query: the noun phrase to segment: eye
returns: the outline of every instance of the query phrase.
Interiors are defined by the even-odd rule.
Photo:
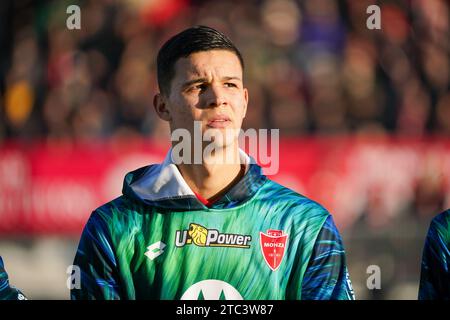
[[[236,84],[232,83],[228,83],[230,82],[224,84],[226,85],[224,86],[228,87],[232,87],[236,88],[238,86]]]
[[[191,87],[190,90],[193,91],[202,91],[206,90],[207,86],[206,84],[202,83],[201,84],[197,84]]]

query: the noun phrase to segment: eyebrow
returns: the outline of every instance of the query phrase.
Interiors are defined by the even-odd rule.
[[[184,83],[183,83],[182,87],[185,88],[197,83],[201,83],[208,82],[208,79],[206,78],[195,78],[197,79],[190,80]],[[237,80],[242,81],[241,78],[240,78],[236,76],[228,76],[221,78],[221,81]]]

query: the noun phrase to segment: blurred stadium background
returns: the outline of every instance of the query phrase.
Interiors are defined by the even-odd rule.
[[[321,0],[307,1],[285,0],[208,1],[194,0],[107,0],[77,1],[1,0],[0,5],[0,254],[3,258],[12,284],[22,289],[32,299],[69,299],[66,269],[71,264],[83,226],[92,209],[120,194],[123,175],[134,168],[160,160],[168,145],[168,126],[156,118],[152,105],[152,96],[156,92],[155,59],[158,49],[167,38],[186,27],[198,24],[210,25],[226,33],[242,51],[246,64],[245,80],[250,92],[250,104],[244,128],[280,128],[280,172],[272,178],[322,203],[332,212],[343,236],[351,277],[358,299],[417,299],[421,253],[427,228],[432,217],[450,206],[450,67],[449,2],[444,0]],[[381,7],[381,30],[368,30],[366,8],[373,3]],[[81,30],[68,30],[66,8],[74,3],[81,7]],[[368,265],[378,265],[381,270],[381,290],[369,290],[366,285]]]

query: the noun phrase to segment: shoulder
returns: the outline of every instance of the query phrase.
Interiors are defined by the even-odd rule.
[[[87,223],[87,225],[96,226],[101,226],[118,228],[122,225],[136,220],[136,216],[142,215],[144,211],[142,204],[140,204],[127,197],[123,195],[102,205],[94,210],[91,214]]]
[[[450,210],[446,210],[435,217],[432,220],[430,224],[428,238],[438,238],[442,239],[448,246],[450,243]]]
[[[433,218],[431,224],[437,226],[441,226],[448,227],[450,222],[450,209],[439,214]]]
[[[122,195],[100,206],[93,211],[95,213],[106,215],[107,214],[111,215],[113,214],[122,213],[128,210],[133,210],[136,206],[136,204],[127,197],[126,197]]]
[[[299,217],[306,217],[310,218],[314,217],[319,218],[324,221],[330,214],[327,209],[317,202],[303,195],[302,195],[291,189],[281,185],[278,183],[268,179],[266,183],[262,187],[257,196],[265,202],[269,202],[282,210]]]

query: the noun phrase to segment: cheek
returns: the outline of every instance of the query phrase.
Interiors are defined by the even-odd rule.
[[[181,115],[184,117],[190,117],[188,116],[192,114],[192,101],[181,96],[182,97],[177,97],[177,99],[173,99],[172,104],[173,116],[176,117],[180,117]]]
[[[243,118],[245,114],[246,106],[246,102],[244,97],[243,95],[236,98],[233,104],[233,106],[234,112],[236,116],[239,116],[239,118]]]
[[[173,105],[172,114],[172,123],[174,127],[181,128],[193,128],[194,121],[200,121],[202,117],[202,109],[197,108],[193,105],[191,100],[180,99],[176,105]]]

